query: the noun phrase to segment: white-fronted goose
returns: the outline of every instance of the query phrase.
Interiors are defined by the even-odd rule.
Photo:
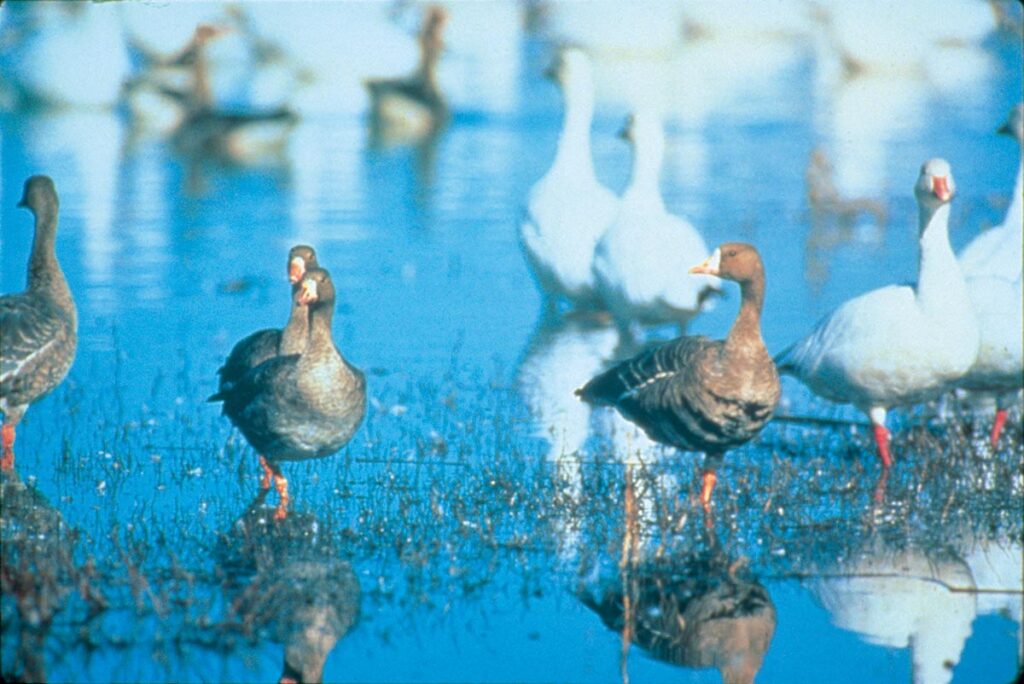
[[[661,118],[651,111],[641,110],[630,117],[621,135],[633,145],[633,169],[630,183],[619,204],[617,215],[596,246],[593,265],[599,292],[622,330],[628,330],[631,324],[685,323],[687,319],[699,311],[717,281],[703,277],[680,280],[679,275],[689,265],[707,258],[708,249],[701,235],[689,221],[668,212],[662,199],[659,182],[665,147],[665,138]]]
[[[420,62],[417,68],[410,76],[401,78],[369,79],[364,82],[370,94],[370,106],[371,128],[375,138],[417,138],[429,135],[441,127],[448,118],[448,107],[437,81],[437,64],[444,48],[443,30],[448,18],[446,10],[439,6],[430,6],[426,12],[419,38]]]
[[[1024,171],[1024,155],[1022,155],[1009,208],[1002,224],[982,233],[969,243],[958,258],[978,322],[981,339],[975,363],[957,385],[979,395],[995,397],[996,411],[990,435],[991,444],[996,447],[1008,414],[1008,408],[1024,384],[1024,342],[1021,337],[1024,302],[1022,295],[1022,250],[1024,246],[1024,190],[1022,186]],[[1008,120],[998,131],[1015,137],[1019,145],[1024,144],[1024,104],[1019,104],[1012,111]]]
[[[218,369],[219,381],[218,391],[222,392],[233,386],[251,369],[263,362],[278,355],[294,354],[304,352],[308,331],[308,309],[293,296],[290,316],[284,329],[265,329],[257,331],[239,341],[230,352],[223,366]],[[296,245],[289,251],[287,269],[293,295],[299,290],[301,281],[307,270],[318,266],[315,250],[308,245]]]
[[[885,424],[888,407],[918,403],[936,396],[960,378],[973,365],[979,348],[979,333],[963,277],[948,239],[948,219],[955,186],[949,163],[939,158],[924,163],[914,189],[919,206],[920,249],[918,282],[913,286],[887,286],[850,299],[818,323],[811,333],[775,357],[780,371],[796,376],[815,393],[831,401],[852,403],[869,414],[879,455],[885,468],[891,464],[889,445],[890,436]]]
[[[67,282],[56,256],[55,247],[59,202],[53,181],[47,176],[37,175],[29,178],[25,183],[23,196],[18,206],[27,207],[35,216],[35,232],[28,267],[26,292],[0,296],[0,410],[3,414],[1,463],[4,470],[13,469],[15,429],[30,404],[47,395],[64,379],[74,360],[77,346],[77,311]]]
[[[527,203],[527,217],[520,228],[520,241],[535,276],[550,306],[560,297],[577,307],[592,308],[600,306],[592,265],[595,246],[615,217],[618,201],[614,194],[597,180],[592,161],[590,137],[594,106],[594,86],[590,60],[584,52],[574,47],[562,51],[547,73],[561,86],[564,104],[564,120],[554,161],[545,175],[531,188]]]
[[[335,299],[334,286],[326,269],[308,269],[295,296],[299,303],[309,307],[309,330],[307,346],[302,353],[274,357],[253,368],[231,387],[212,396],[211,401],[223,401],[223,411],[270,466],[281,500],[277,515],[285,517],[288,502],[287,483],[278,466],[279,461],[319,458],[334,453],[348,442],[362,421],[365,411],[365,380],[362,372],[347,362],[334,345],[331,329]]]
[[[724,243],[701,264],[690,269],[690,273],[711,275],[740,283],[741,304],[738,316],[725,340],[714,340],[701,336],[685,336],[653,348],[598,375],[576,392],[583,400],[593,404],[613,406],[628,419],[636,423],[654,440],[687,451],[701,451],[706,454],[701,499],[705,506],[709,505],[718,467],[725,451],[745,443],[758,433],[772,415],[780,394],[779,376],[761,338],[760,319],[765,289],[764,267],[757,250],[746,243]]]

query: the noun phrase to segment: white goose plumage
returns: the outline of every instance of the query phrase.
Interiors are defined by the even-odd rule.
[[[631,181],[620,202],[617,216],[596,247],[593,267],[600,293],[621,328],[626,330],[631,323],[654,324],[685,321],[700,309],[709,291],[718,285],[718,279],[706,276],[683,278],[691,264],[706,259],[709,253],[705,241],[695,227],[686,220],[667,211],[659,189],[659,180],[665,145],[665,137],[660,118],[648,111],[639,111],[630,117],[622,134],[633,145],[633,168]]]
[[[591,270],[595,245],[615,216],[617,197],[597,180],[591,157],[590,132],[595,102],[591,65],[587,56],[580,49],[570,48],[560,54],[549,74],[561,85],[565,110],[564,121],[554,162],[548,171],[530,190],[528,202],[528,215],[520,230],[521,244],[543,292],[554,299],[563,298],[578,307],[598,306],[594,276]]]
[[[781,372],[795,375],[815,393],[830,400],[851,403],[869,414],[880,458],[887,468],[891,463],[885,419],[888,407],[917,403],[935,396],[964,375],[974,362],[979,348],[979,332],[965,283],[948,239],[948,218],[955,187],[950,167],[944,159],[932,159],[923,165],[915,189],[920,211],[920,250],[918,280],[915,286],[887,286],[850,299],[821,321],[811,333],[775,358]]]
[[[1022,157],[1009,207],[1002,224],[980,234],[960,253],[959,262],[966,279],[967,288],[978,320],[981,338],[977,359],[966,375],[958,382],[958,386],[982,396],[995,398],[996,412],[990,436],[991,445],[996,446],[1008,414],[1007,410],[1024,383],[1024,341],[1021,336],[1024,301],[1022,297],[1022,253],[1024,229],[1024,189],[1021,184],[1024,173],[1024,157]],[[1020,145],[1024,136],[1024,104],[1018,104],[1000,131],[1012,135]]]

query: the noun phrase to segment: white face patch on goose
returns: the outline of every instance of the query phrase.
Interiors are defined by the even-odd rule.
[[[300,301],[306,304],[317,300],[318,294],[316,280],[308,279],[302,282]]]
[[[295,283],[301,279],[305,273],[305,260],[300,256],[294,256],[291,260],[289,266],[289,278],[290,282]]]
[[[689,270],[690,274],[698,274],[719,275],[721,255],[721,249],[717,247],[707,259]]]

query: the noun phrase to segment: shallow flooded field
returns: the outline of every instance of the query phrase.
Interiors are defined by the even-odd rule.
[[[672,23],[671,49],[659,44],[661,33],[604,5],[452,3],[440,75],[452,116],[437,133],[412,142],[372,137],[359,77],[400,73],[415,62],[414,35],[422,6],[297,5],[312,27],[308,39],[352,74],[305,74],[286,101],[297,117],[269,154],[226,159],[145,126],[125,100],[111,108],[28,105],[7,85],[0,115],[0,291],[21,291],[32,237],[32,215],[15,206],[30,174],[51,175],[61,199],[57,252],[78,306],[78,354],[66,381],[30,409],[18,428],[15,469],[2,478],[2,674],[31,681],[274,681],[291,663],[322,664],[324,682],[717,682],[1005,682],[1018,675],[1022,663],[1021,572],[1024,450],[1019,399],[997,450],[988,446],[988,420],[957,399],[890,414],[895,465],[882,472],[862,413],[812,396],[800,383],[785,378],[778,416],[751,444],[727,453],[709,513],[699,503],[701,456],[654,445],[609,410],[589,410],[572,392],[622,353],[615,327],[546,309],[517,239],[528,191],[550,166],[562,125],[560,91],[541,76],[561,41],[581,43],[593,53],[598,99],[591,141],[598,179],[620,194],[630,173],[630,147],[616,137],[628,112],[647,96],[664,99],[667,146],[661,186],[668,210],[688,217],[710,245],[741,239],[759,247],[769,277],[762,332],[772,354],[784,349],[839,303],[871,288],[915,279],[918,247],[914,181],[923,160],[948,158],[958,179],[949,232],[955,250],[1004,217],[1021,156],[1013,140],[993,133],[1021,96],[1021,15],[1009,2],[1003,23],[939,71],[830,76],[816,25],[735,36],[685,31],[676,4],[650,5],[658,28]],[[260,492],[258,457],[208,397],[217,390],[216,371],[238,339],[287,319],[286,254],[297,243],[313,244],[339,291],[333,339],[367,378],[367,416],[351,443],[329,458],[284,464],[293,506],[284,522],[272,518],[277,494]],[[24,59],[10,28],[29,11],[8,1],[0,11],[0,68],[12,84]],[[714,308],[693,318],[687,332],[724,337],[737,312],[739,292],[729,284]],[[732,600],[753,607],[748,617],[701,632]],[[618,20],[648,35],[638,42],[598,28]],[[126,37],[143,35],[126,11],[118,20]],[[197,6],[222,21],[242,21],[211,3]],[[819,201],[822,181],[847,203]],[[547,7],[535,26],[522,19],[532,5]],[[258,31],[270,20],[242,2]],[[118,11],[118,3],[98,3],[79,12]]]

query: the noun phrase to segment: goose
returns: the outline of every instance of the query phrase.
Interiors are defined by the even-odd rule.
[[[777,622],[777,611],[766,588],[756,580],[740,572],[741,562],[731,561],[719,552],[711,557],[697,557],[680,562],[670,559],[668,565],[642,566],[636,573],[629,576],[632,596],[624,594],[622,580],[607,587],[599,599],[582,589],[578,594],[582,603],[595,612],[607,627],[621,633],[626,629],[630,639],[656,659],[678,666],[697,669],[714,667],[719,670],[724,684],[752,684],[773,638]]]
[[[887,286],[850,299],[818,323],[809,334],[780,353],[775,359],[781,373],[794,375],[818,395],[832,401],[852,403],[869,415],[879,456],[885,469],[891,465],[890,434],[884,423],[889,407],[918,403],[937,395],[968,371],[977,356],[979,341],[978,325],[971,308],[964,279],[949,243],[948,220],[955,184],[949,162],[938,158],[929,160],[922,167],[914,189],[919,207],[920,250],[918,279],[915,285]]]
[[[564,120],[554,161],[548,171],[530,190],[527,205],[527,217],[520,227],[520,242],[535,277],[551,307],[560,297],[579,308],[596,308],[600,306],[592,264],[597,243],[615,217],[618,201],[615,195],[597,180],[591,157],[590,131],[594,108],[594,86],[590,60],[581,49],[569,48],[562,51],[547,73],[561,86],[564,102]]]
[[[308,334],[308,310],[294,297],[289,319],[284,329],[262,329],[251,334],[236,343],[222,366],[218,369],[219,383],[218,391],[222,392],[231,388],[251,369],[263,362],[278,355],[299,354],[304,351]],[[294,296],[307,270],[318,267],[315,250],[307,245],[296,245],[290,249],[287,262],[288,276]]]
[[[447,11],[438,5],[427,8],[419,38],[420,60],[418,68],[408,77],[394,79],[366,79],[364,84],[369,92],[371,101],[371,131],[375,138],[421,138],[436,132],[448,119],[448,107],[437,81],[437,65],[444,47],[442,34],[447,20]]]
[[[699,232],[685,219],[670,214],[666,209],[659,190],[659,179],[665,144],[664,132],[659,116],[642,109],[631,116],[621,134],[633,147],[633,169],[630,184],[621,199],[616,217],[595,248],[593,267],[599,293],[621,329],[625,331],[633,324],[683,323],[700,309],[718,280],[706,278],[679,279],[678,275],[688,264],[708,258],[708,249]]]
[[[741,291],[741,307],[726,340],[714,340],[701,336],[685,336],[654,347],[596,376],[575,392],[584,402],[600,406],[613,406],[624,416],[641,427],[652,440],[684,450],[706,452],[701,498],[705,509],[709,506],[718,468],[726,450],[742,445],[754,437],[771,417],[780,396],[779,376],[761,337],[760,320],[765,290],[764,266],[756,248],[746,243],[724,243],[702,263],[690,269],[690,273],[710,275],[737,282]]]
[[[961,252],[958,258],[961,269],[967,279],[980,276],[996,276],[1013,281],[1022,273],[1022,244],[1024,240],[1024,154],[1018,168],[1010,204],[1002,224],[985,231],[972,240]],[[1014,107],[1007,121],[999,128],[997,132],[1013,137],[1020,146],[1024,137],[1024,102]]]
[[[17,206],[28,208],[35,217],[34,239],[28,263],[27,288],[24,292],[0,296],[0,410],[3,414],[1,467],[4,471],[14,468],[14,447],[16,427],[30,405],[48,394],[64,380],[75,358],[77,342],[77,312],[71,292],[56,255],[55,246],[59,201],[54,182],[48,176],[36,175],[26,180],[22,199]]]
[[[1024,343],[1021,338],[1023,301],[1021,285],[1024,220],[1022,177],[1024,173],[1024,156],[1018,169],[1012,198],[1003,223],[982,233],[969,243],[959,255],[959,262],[978,321],[981,337],[977,360],[956,386],[977,395],[995,397],[996,411],[990,434],[990,442],[993,448],[998,445],[1009,407],[1024,385]],[[999,132],[1013,136],[1020,146],[1024,137],[1024,104],[1017,104]]]
[[[345,360],[333,343],[331,328],[336,293],[329,273],[321,268],[309,268],[294,296],[298,303],[309,307],[309,330],[306,348],[301,354],[280,355],[265,361],[249,371],[234,385],[211,396],[209,401],[223,401],[223,412],[241,432],[266,463],[280,497],[280,503],[275,515],[280,519],[286,518],[289,501],[287,482],[280,470],[279,461],[302,460],[325,457],[337,451],[349,441],[361,423],[365,413],[365,379],[363,373]]]
[[[273,520],[263,503],[266,492],[261,492],[229,530],[221,534],[217,550],[219,565],[229,573],[224,590],[234,618],[259,630],[271,640],[283,645],[282,670],[277,681],[281,684],[313,684],[323,681],[323,670],[329,654],[346,635],[359,624],[361,588],[357,577],[350,564],[341,558],[341,552],[334,540],[338,534],[311,512],[296,511],[283,520]]]

